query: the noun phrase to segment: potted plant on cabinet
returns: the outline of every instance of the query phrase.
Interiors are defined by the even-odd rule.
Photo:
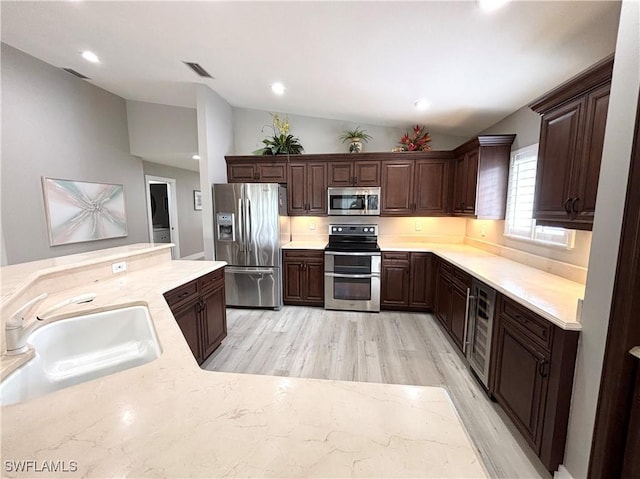
[[[360,153],[363,147],[362,142],[367,142],[373,137],[368,134],[358,126],[354,129],[350,130],[345,130],[339,138],[343,142],[350,141],[349,150],[350,153]]]
[[[287,117],[280,119],[279,115],[272,113],[273,121],[273,126],[265,125],[273,130],[274,133],[272,137],[268,137],[261,141],[266,145],[252,153],[256,155],[265,155],[298,154],[302,153],[304,149],[300,142],[299,138],[295,137],[289,133],[290,125]]]
[[[428,144],[431,140],[429,133],[425,131],[426,127],[418,125],[413,126],[413,134],[411,138],[407,132],[400,140],[400,144],[392,150],[393,152],[412,151],[428,151],[432,148]]]

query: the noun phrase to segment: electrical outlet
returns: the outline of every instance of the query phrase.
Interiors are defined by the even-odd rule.
[[[315,230],[316,228],[316,226],[315,221],[311,220],[308,223],[308,229],[311,230]]]
[[[421,222],[417,221],[415,223],[415,229],[416,231],[420,231],[422,230],[422,226]]]
[[[481,229],[480,233],[481,237],[485,237],[486,235],[486,229],[484,225],[481,228]]]
[[[126,261],[121,261],[123,262],[113,263],[112,266],[112,271],[114,274],[126,271],[127,267],[127,265]]]

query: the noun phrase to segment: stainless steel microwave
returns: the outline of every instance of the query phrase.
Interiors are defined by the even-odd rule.
[[[366,188],[351,187],[347,188],[328,188],[328,213],[330,216],[335,215],[380,215],[380,187]]]

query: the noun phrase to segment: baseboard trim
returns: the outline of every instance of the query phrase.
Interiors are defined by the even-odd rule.
[[[204,259],[205,255],[204,251],[196,253],[180,258],[182,260],[199,260]]]
[[[560,465],[558,469],[555,473],[554,475],[554,479],[574,479],[573,477],[563,465]]]

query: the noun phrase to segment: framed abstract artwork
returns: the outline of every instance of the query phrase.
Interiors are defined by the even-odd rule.
[[[120,184],[109,184],[57,179],[43,177],[42,181],[49,238],[51,246],[121,237],[127,237],[127,226],[124,193],[124,187]]]

